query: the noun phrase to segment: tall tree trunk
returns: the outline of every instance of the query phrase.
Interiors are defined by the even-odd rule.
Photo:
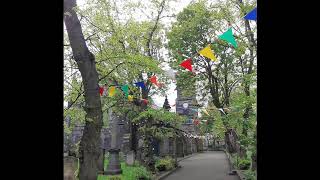
[[[243,116],[244,120],[243,125],[243,129],[242,134],[245,136],[247,136],[248,126],[248,120],[250,116],[250,113],[252,109],[252,107],[251,103],[247,103],[249,104],[246,104],[246,106]],[[244,91],[247,97],[250,97],[250,84],[246,82],[245,83]]]
[[[217,89],[213,87],[216,87],[217,85],[217,81],[215,81],[215,78],[211,69],[209,62],[207,62],[207,72],[209,79],[210,93],[212,97],[212,101],[216,108],[223,108],[222,105],[222,104],[219,99],[219,95]],[[224,126],[227,130],[225,133],[225,142],[227,149],[228,152],[232,153],[236,152],[236,147],[235,149],[236,143],[236,142],[232,136],[230,131],[225,120],[223,120],[223,124]],[[223,117],[226,115],[222,112],[220,112],[222,117]],[[215,147],[215,142],[214,145]]]
[[[162,0],[160,4],[160,5],[156,19],[153,27],[149,34],[149,36],[146,43],[147,51],[147,57],[148,55],[151,59],[153,54],[152,55],[151,42],[153,37],[156,30],[157,29],[160,18],[165,6],[166,0]],[[147,150],[145,153],[147,157],[145,157],[145,164],[149,170],[154,171],[155,166],[154,168],[155,161],[153,158],[153,152],[152,148],[151,143],[153,140],[152,135],[148,133],[146,134],[145,135],[145,142],[148,143],[144,145],[148,145],[148,148],[145,149]],[[148,99],[149,93],[151,87],[149,81],[147,81],[145,87],[146,85],[146,89],[142,89],[142,98],[144,99]],[[151,121],[147,120],[146,125],[147,127],[151,127],[152,123]],[[142,104],[142,111],[144,111],[147,107],[147,105],[146,104]],[[152,73],[148,73],[148,77],[149,79],[152,75]],[[140,79],[143,79],[142,74],[141,72],[140,77]]]
[[[86,121],[79,149],[79,160],[80,165],[79,172],[79,180],[97,180],[98,165],[99,161],[101,140],[100,137],[101,129],[103,124],[102,115],[102,111],[101,102],[99,94],[98,78],[98,74],[95,65],[95,58],[93,54],[89,51],[86,45],[84,37],[82,31],[81,25],[76,13],[73,8],[76,6],[76,0],[64,0],[64,11],[65,15],[64,18],[67,31],[70,43],[75,60],[79,68],[81,75],[84,87],[85,106],[84,109],[86,113],[85,118]]]
[[[255,50],[257,46],[255,41],[254,39],[254,35],[251,29],[249,21],[249,20],[244,19],[245,25],[245,35],[249,42],[249,47],[250,57],[249,66],[247,71],[243,70],[244,73],[245,71],[247,75],[249,75],[253,73],[254,54],[254,48]],[[243,133],[242,131],[243,135],[247,136],[248,124],[248,120],[252,109],[252,105],[251,103],[247,103],[246,106],[243,116],[244,120]],[[244,77],[244,91],[247,97],[250,97],[250,84]],[[244,4],[242,0],[238,0],[239,6],[239,7],[242,11],[242,7]]]
[[[155,20],[155,23],[150,32],[148,38],[146,42],[146,55],[152,58],[153,53],[152,52],[151,45],[152,39],[157,28],[160,20],[160,17],[163,11],[165,6],[166,0],[162,0],[159,7],[158,14]],[[143,160],[138,156],[136,155],[140,152],[137,151],[139,151],[137,147],[138,145],[138,126],[132,123],[131,128],[131,133],[132,137],[131,142],[131,148],[134,152],[135,153],[135,157],[137,157],[137,160],[141,162]],[[141,95],[143,99],[148,99],[150,87],[149,88],[150,84],[148,81],[145,85],[146,89],[142,89]],[[150,156],[146,155],[149,157],[146,159],[144,159],[147,165],[154,164],[154,159],[153,161],[153,156]],[[142,103],[141,106],[141,111],[143,111],[148,107]],[[146,154],[151,154],[153,155],[152,146],[151,149],[149,148]],[[148,137],[148,133],[145,138],[145,142],[148,141],[152,141],[149,139],[153,137]],[[142,72],[139,77],[141,81],[142,80],[143,80]],[[152,73],[148,73],[148,78],[152,77]],[[151,125],[149,121],[147,121],[147,126]],[[148,169],[154,169],[154,165],[151,167]],[[148,144],[149,147],[152,144]]]
[[[257,152],[255,151],[251,156],[251,162],[252,160],[251,167],[251,168],[254,172],[257,168]],[[257,137],[257,133],[256,135],[257,131],[255,131],[254,136],[255,140]],[[257,146],[257,141],[255,141],[255,146]]]
[[[145,165],[149,171],[155,172],[155,161],[153,158],[153,149],[152,145],[153,139],[152,134],[149,132],[148,131],[145,135],[145,144],[143,145],[147,146],[144,153],[145,154],[144,161]],[[142,89],[142,98],[144,99],[148,99],[149,89],[149,82],[147,82],[146,85],[147,88],[146,89]],[[151,128],[152,124],[152,119],[147,119],[146,122],[146,126],[148,129]],[[143,111],[147,108],[147,104],[142,103],[142,111]]]
[[[148,170],[152,172],[156,171],[155,170],[155,162],[153,158],[153,140],[154,140],[150,131],[151,130],[147,130],[145,134],[144,145],[145,146],[147,147],[144,147],[144,163]],[[150,129],[152,126],[152,119],[147,119],[146,126],[147,129]]]
[[[212,97],[212,101],[214,105],[218,108],[222,108],[222,107],[221,103],[219,99],[219,95],[216,86],[217,88],[217,84],[218,86],[216,78],[213,74],[212,69],[211,71],[211,66],[209,62],[209,60],[207,60],[207,69],[206,69],[208,77],[209,83],[209,85],[210,93]]]

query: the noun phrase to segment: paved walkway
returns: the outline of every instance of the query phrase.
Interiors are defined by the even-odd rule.
[[[172,174],[165,178],[165,180],[239,180],[238,175],[227,175],[230,169],[227,157],[225,153],[221,151],[211,151],[197,154],[189,158],[183,160],[179,162],[182,167]]]

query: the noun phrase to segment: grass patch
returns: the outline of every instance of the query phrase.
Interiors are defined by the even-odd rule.
[[[139,180],[139,178],[147,180],[151,180],[152,174],[149,172],[148,172],[146,168],[138,164],[136,164],[132,166],[127,166],[125,162],[121,162],[121,165],[122,173],[123,174],[114,176],[106,175],[100,175],[98,176],[98,180]],[[105,163],[105,169],[106,169],[108,164],[108,160],[106,158]]]

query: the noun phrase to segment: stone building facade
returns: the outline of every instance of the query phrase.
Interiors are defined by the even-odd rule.
[[[174,147],[176,147],[176,153],[178,157],[182,157],[194,153],[203,151],[203,140],[185,136],[183,135],[186,134],[199,135],[199,128],[193,124],[192,120],[198,117],[198,109],[195,97],[183,97],[178,89],[177,93],[176,106],[176,112],[180,115],[184,115],[188,117],[186,122],[184,122],[180,128],[179,136],[175,142],[173,138],[167,138],[160,140],[155,138],[152,144],[154,150],[154,154],[161,157],[168,156],[174,156]],[[122,119],[118,117],[118,127],[117,145],[121,150],[122,154],[127,154],[131,149],[131,132],[129,120],[122,118]],[[84,125],[76,125],[70,135],[65,135],[65,142],[64,149],[66,153],[70,148],[70,144],[74,145],[79,142],[83,133]],[[101,149],[104,149],[106,153],[111,147],[111,132],[110,128],[103,128],[101,131]],[[168,105],[167,98],[163,108],[169,108]],[[141,137],[138,136],[136,142],[141,142]],[[70,119],[66,119],[66,123],[70,125]],[[109,123],[113,123],[112,119]],[[136,155],[139,156],[139,153]]]

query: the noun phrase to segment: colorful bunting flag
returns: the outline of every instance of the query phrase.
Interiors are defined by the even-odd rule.
[[[229,28],[226,32],[219,36],[218,36],[219,38],[228,42],[234,46],[236,49],[237,45],[237,44],[234,37],[232,33],[232,28]]]
[[[150,82],[154,84],[159,87],[159,85],[157,81],[157,77],[155,76],[153,76],[149,78]]]
[[[205,48],[199,51],[199,55],[200,53],[201,55],[210,59],[213,61],[216,61],[216,57],[214,56],[213,52],[210,47],[210,44],[208,44]]]
[[[141,99],[141,100],[146,106],[148,104],[148,100],[146,99]]]
[[[128,101],[132,102],[133,100],[133,96],[132,95],[128,95]]]
[[[129,89],[128,85],[124,85],[122,86],[121,87],[121,88],[124,93],[127,99],[128,97]]]
[[[103,87],[99,87],[99,92],[101,97],[103,95],[104,89]]]
[[[250,20],[255,20],[256,22],[257,16],[256,12],[257,14],[257,8],[254,8],[253,10],[248,13],[248,14],[244,16],[245,19]]]
[[[192,60],[193,59],[189,58],[188,59],[184,61],[179,65],[187,69],[192,72],[192,66],[191,62],[192,64]]]
[[[115,93],[116,87],[115,86],[111,86],[109,90],[109,97],[113,97]]]
[[[145,84],[142,80],[141,82],[134,83],[137,85],[137,86],[143,88],[141,89],[146,89]]]

